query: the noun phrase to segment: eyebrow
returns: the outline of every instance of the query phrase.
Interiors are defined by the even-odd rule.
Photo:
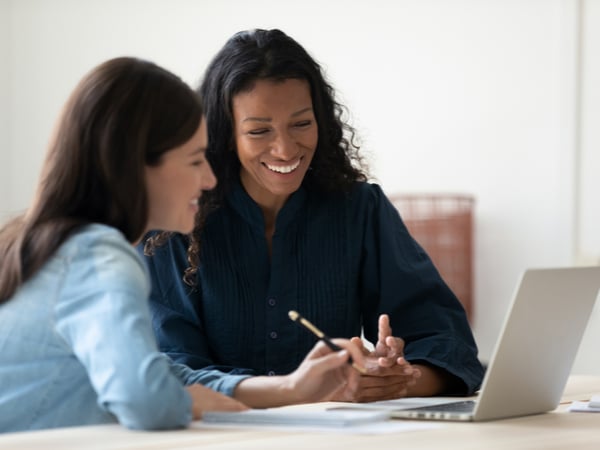
[[[201,153],[206,153],[207,148],[205,147],[199,147],[192,150],[188,153],[188,156],[190,156]]]
[[[263,122],[271,122],[272,120],[271,118],[257,117],[247,117],[242,120],[242,122],[252,121]],[[312,110],[314,108],[310,107],[307,107],[303,109],[293,113],[290,117],[296,117],[304,113]]]

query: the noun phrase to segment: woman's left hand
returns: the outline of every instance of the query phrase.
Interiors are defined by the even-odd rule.
[[[404,341],[400,338],[394,337],[389,323],[389,317],[384,314],[379,317],[378,341],[372,352],[365,348],[362,340],[356,336],[350,341],[360,348],[365,358],[365,367],[368,372],[360,377],[355,389],[351,386],[346,386],[334,394],[330,399],[335,401],[358,402],[364,402],[400,398],[407,395],[410,387],[415,385],[417,380],[421,375],[420,369],[413,366],[404,359]]]

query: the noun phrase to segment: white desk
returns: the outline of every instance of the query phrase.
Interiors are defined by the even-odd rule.
[[[338,432],[273,431],[240,429],[190,429],[165,432],[134,432],[117,425],[106,425],[57,429],[53,430],[0,435],[0,448],[13,450],[20,449],[191,449],[275,449],[280,450],[303,449],[343,449],[378,450],[406,448],[411,449],[441,449],[449,450],[514,449],[600,449],[600,413],[566,413],[567,404],[574,400],[589,400],[591,393],[600,393],[600,376],[571,376],[560,405],[555,411],[546,414],[481,423],[444,423],[440,428],[379,435],[342,434]]]

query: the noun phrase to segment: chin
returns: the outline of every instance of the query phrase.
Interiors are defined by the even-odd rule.
[[[277,193],[279,195],[284,196],[288,196],[293,194],[300,188],[301,184],[302,183],[298,183],[293,186],[287,186],[284,188],[280,189]]]
[[[193,226],[183,228],[179,230],[178,229],[178,233],[185,234],[189,234],[194,230],[194,226],[192,225]]]
[[[174,232],[182,234],[188,234],[192,232],[194,228],[195,222],[191,222],[191,223],[172,224],[170,228],[166,229],[167,230],[171,232]]]

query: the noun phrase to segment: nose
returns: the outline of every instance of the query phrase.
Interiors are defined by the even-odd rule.
[[[289,160],[296,156],[297,152],[297,145],[290,133],[282,132],[277,134],[271,145],[271,154],[276,157],[282,160]]]
[[[208,161],[203,165],[204,169],[205,169],[201,175],[201,190],[211,190],[217,185],[217,180],[211,166]]]

